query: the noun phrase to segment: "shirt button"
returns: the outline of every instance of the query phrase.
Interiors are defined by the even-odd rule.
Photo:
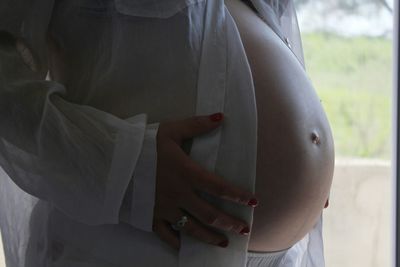
[[[285,36],[284,40],[287,45],[289,49],[292,49],[291,43],[290,43],[288,38],[286,37]]]

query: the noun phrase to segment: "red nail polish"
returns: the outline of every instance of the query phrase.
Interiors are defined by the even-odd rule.
[[[248,203],[249,206],[255,207],[259,204],[258,203],[257,199],[251,199]]]
[[[223,114],[219,112],[220,113],[216,113],[209,116],[210,119],[215,122],[220,121],[222,120],[223,116]]]
[[[244,228],[239,232],[244,235],[247,235],[251,232],[250,231],[249,227],[246,227]]]
[[[221,242],[217,245],[224,248],[227,247],[229,242],[227,241],[229,240],[225,240]]]
[[[327,208],[329,205],[329,199],[328,199],[325,204],[324,208]]]

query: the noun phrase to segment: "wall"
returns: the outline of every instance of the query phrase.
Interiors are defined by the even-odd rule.
[[[329,207],[324,212],[324,231],[326,267],[352,267],[356,266],[371,267],[389,267],[390,251],[390,221],[391,181],[390,166],[389,162],[374,160],[359,160],[353,159],[343,160],[337,160]],[[5,267],[2,252],[2,247],[0,241],[0,267]]]

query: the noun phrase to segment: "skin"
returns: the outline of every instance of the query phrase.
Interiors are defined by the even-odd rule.
[[[251,228],[251,233],[249,247],[249,251],[273,251],[283,249],[292,245],[309,231],[320,213],[328,196],[333,170],[333,143],[328,123],[314,91],[304,72],[292,54],[265,24],[244,4],[227,0],[228,7],[235,19],[242,37],[252,70],[255,83],[259,123],[259,147],[269,149],[259,149],[258,156],[256,194],[251,193],[227,183],[225,179],[203,169],[191,159],[182,148],[184,141],[213,130],[222,124],[223,120],[215,122],[206,116],[194,116],[179,120],[161,122],[157,136],[157,182],[153,229],[158,236],[173,247],[179,250],[180,244],[179,235],[170,227],[170,223],[175,223],[184,213],[189,215],[189,221],[182,230],[203,242],[226,247],[228,241],[225,236],[214,231],[215,228],[240,234],[246,234],[246,228]],[[9,34],[0,36],[0,52],[7,50],[7,59],[18,65],[18,69],[26,69],[26,75],[15,79],[44,76],[37,70],[34,57],[22,40],[17,40]],[[197,191],[205,191],[226,200],[245,205],[253,198],[258,198],[260,203],[255,210],[253,226],[219,210],[197,196]],[[282,77],[281,69],[291,74]],[[126,216],[121,215],[121,222],[126,221]],[[9,48],[13,50],[11,60]],[[313,132],[318,138],[313,137]]]
[[[184,215],[188,215],[189,219],[182,231],[204,242],[222,247],[226,247],[229,241],[225,236],[214,231],[213,227],[238,234],[249,234],[244,229],[249,228],[247,222],[234,217],[219,210],[198,196],[197,191],[204,191],[228,201],[232,201],[242,205],[249,205],[249,201],[255,198],[253,194],[226,182],[224,178],[208,171],[191,159],[182,148],[183,141],[205,133],[212,130],[221,125],[223,118],[219,121],[213,121],[207,116],[195,116],[182,120],[165,122],[160,124],[157,136],[157,171],[156,202],[154,212],[154,222],[153,229],[162,239],[178,250],[180,246],[180,239],[178,233],[171,229],[170,224],[176,222]]]
[[[256,195],[261,202],[255,210],[249,245],[249,251],[255,251],[264,252],[281,250],[289,248],[306,235],[316,223],[324,207],[326,207],[333,176],[334,164],[334,147],[332,133],[327,119],[318,97],[307,75],[294,55],[284,43],[249,7],[239,0],[225,0],[225,4],[236,23],[241,36],[253,75],[257,104],[258,120],[258,141]]]

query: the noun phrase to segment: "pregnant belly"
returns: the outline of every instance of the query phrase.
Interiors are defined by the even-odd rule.
[[[270,28],[247,6],[238,0],[225,0],[226,5],[238,27],[250,65],[254,81],[258,116],[258,134],[256,194],[261,202],[255,211],[248,250],[253,251],[275,251],[289,248],[302,238],[310,231],[317,221],[328,197],[333,175],[334,161],[333,139],[329,125],[319,99],[302,67],[292,52]]]

